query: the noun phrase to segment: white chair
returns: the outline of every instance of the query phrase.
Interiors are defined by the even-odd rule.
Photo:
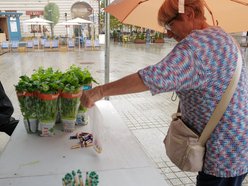
[[[94,40],[94,49],[97,49],[95,48],[100,49],[101,47],[98,39],[96,40]]]
[[[72,51],[75,47],[75,44],[73,39],[68,39],[67,46],[68,50],[72,49]]]
[[[27,41],[26,47],[27,51],[31,50],[31,52],[34,48],[34,45],[32,40],[28,40],[30,41]]]
[[[93,49],[93,45],[91,40],[87,39],[85,41],[85,49],[89,49],[87,48]]]
[[[33,40],[34,49],[35,48],[39,49],[39,38],[38,40],[37,38]]]
[[[44,43],[43,47],[44,49],[48,49],[48,51],[51,47],[50,42],[49,40],[45,40]]]
[[[57,40],[52,40],[52,49],[54,50],[58,50],[59,46],[59,40],[55,39]]]
[[[19,41],[12,41],[11,43],[11,47],[10,48],[12,52],[15,51],[17,51],[19,47]]]
[[[9,52],[9,48],[10,50],[9,46],[10,48],[9,43],[8,41],[2,41],[1,46],[1,48],[2,52],[6,52],[5,51]]]

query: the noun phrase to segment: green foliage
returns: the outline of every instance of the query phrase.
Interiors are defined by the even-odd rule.
[[[155,34],[155,39],[163,39],[164,37],[163,33],[157,32]]]
[[[59,8],[57,4],[53,3],[49,3],[45,6],[44,11],[44,18],[53,22],[53,24],[51,24],[51,33],[53,39],[54,36],[54,25],[56,25],[58,23],[60,15]]]
[[[50,67],[46,69],[45,69],[42,67],[41,66],[38,70],[33,73],[31,77],[34,82],[36,82],[37,87],[37,91],[41,92],[42,93],[56,94],[57,93],[63,88],[63,85],[60,80],[62,76],[62,72],[58,70],[56,71],[55,71]]]
[[[37,88],[38,84],[37,86],[37,82],[36,82],[26,75],[22,75],[24,76],[20,76],[19,79],[20,79],[17,85],[15,85],[15,88],[17,92],[34,92]]]
[[[27,119],[36,118],[37,115],[36,110],[37,102],[37,98],[33,96],[26,96],[22,95],[24,96],[18,96],[19,106],[20,104],[20,109],[24,118]]]
[[[45,122],[50,121],[55,119],[58,107],[61,108],[62,113],[66,118],[70,118],[76,115],[78,110],[79,104],[79,98],[71,98],[73,99],[62,98],[58,103],[57,99],[53,100],[45,100],[36,98],[37,92],[47,94],[56,94],[60,92],[60,91],[68,93],[76,93],[82,89],[82,86],[92,84],[93,82],[97,83],[90,73],[86,68],[83,70],[75,65],[71,65],[64,74],[58,70],[54,70],[50,67],[46,69],[41,67],[34,71],[30,78],[26,75],[20,76],[20,79],[17,85],[15,85],[16,91],[22,93],[18,98],[22,114],[23,114],[24,118],[38,118],[40,121]],[[30,92],[30,95],[25,93]]]
[[[77,114],[80,102],[80,98],[65,98],[61,97],[61,115],[62,119],[75,119]]]
[[[64,87],[63,88],[63,92],[66,92],[75,93],[79,91],[83,85],[91,84],[93,82],[97,83],[91,75],[91,74],[88,70],[88,69],[81,70],[81,68],[76,66],[77,65],[72,65],[63,75],[61,79],[61,81]]]
[[[113,16],[111,15],[110,15],[110,29],[112,30],[116,29],[120,29],[121,28],[123,24],[117,19]]]
[[[35,118],[36,116],[36,105],[37,101],[36,97],[33,96],[33,93],[36,91],[37,87],[37,82],[34,81],[26,75],[24,75],[19,77],[20,79],[17,85],[15,85],[16,92],[19,93],[18,98],[20,109],[24,118]],[[28,91],[29,95],[25,95]]]
[[[53,22],[55,26],[58,23],[60,15],[59,8],[57,4],[53,3],[49,3],[45,6],[44,11],[44,18]]]
[[[142,33],[137,33],[137,34],[135,38],[136,39],[146,40],[145,39],[145,35],[142,31]]]
[[[38,106],[38,117],[40,121],[44,123],[53,122],[55,121],[57,113],[57,101],[58,101],[57,99],[51,100],[41,100],[40,98]]]

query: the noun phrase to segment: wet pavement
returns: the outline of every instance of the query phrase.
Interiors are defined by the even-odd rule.
[[[154,162],[169,185],[188,185],[186,186],[195,185],[195,173],[188,173],[180,171],[177,167],[172,164],[165,154],[163,143],[162,143],[169,125],[171,114],[175,112],[177,108],[178,100],[172,102],[172,93],[165,93],[153,96],[148,92],[110,97],[110,100],[122,118],[144,149],[147,154]],[[104,47],[99,50],[94,50],[74,49],[74,51],[64,52],[45,52],[41,50],[21,53],[16,52],[8,53],[0,56],[0,79],[15,108],[14,117],[22,119],[15,91],[14,86],[18,81],[19,76],[26,74],[29,75],[33,73],[33,70],[41,66],[46,67],[51,67],[65,71],[70,65],[75,64],[83,68],[87,67],[91,71],[92,75],[100,84],[104,83]],[[148,45],[142,44],[127,44],[111,43],[110,50],[110,81],[115,80],[131,73],[133,73],[146,66],[160,61],[173,47],[175,43],[171,40],[164,44],[152,44]],[[243,186],[248,186],[248,177],[244,182]]]

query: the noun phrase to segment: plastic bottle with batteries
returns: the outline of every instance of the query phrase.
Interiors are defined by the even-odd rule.
[[[87,108],[83,107],[80,104],[79,108],[78,113],[77,115],[75,124],[78,125],[86,125],[88,124],[88,120],[89,116],[87,110]],[[91,84],[89,85],[84,85],[82,88],[83,91],[92,89],[92,85]]]

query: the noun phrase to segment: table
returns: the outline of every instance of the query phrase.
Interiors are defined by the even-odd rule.
[[[102,100],[97,102],[95,106],[89,111],[90,113],[88,128],[81,127],[77,128],[75,132],[69,133],[58,132],[54,137],[40,137],[35,135],[27,134],[22,122],[20,122],[13,134],[5,150],[0,158],[0,185],[25,186],[33,185],[40,186],[58,186],[62,185],[62,177],[68,172],[79,169],[84,172],[95,170],[99,175],[99,186],[167,186],[167,184],[154,165],[146,155],[138,142],[128,129],[121,119],[117,112],[109,101]],[[100,137],[103,149],[102,153],[98,154],[92,147],[76,149],[70,149],[73,142],[68,138],[78,131],[86,130],[91,131],[91,126],[96,123],[100,123]]]

